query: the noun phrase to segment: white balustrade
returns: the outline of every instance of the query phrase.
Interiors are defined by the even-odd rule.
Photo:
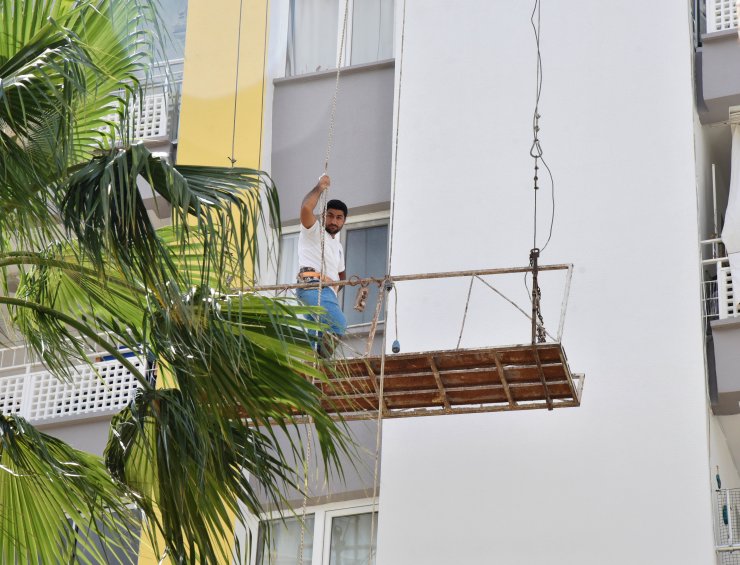
[[[735,0],[706,0],[706,29],[707,33],[713,33],[727,30],[736,29],[738,25],[737,5]]]
[[[132,115],[134,126],[134,139],[141,140],[156,138],[163,138],[167,137],[168,131],[168,110],[167,97],[163,92],[158,94],[146,94],[141,101],[134,101],[132,108]]]
[[[6,414],[18,414],[35,423],[45,422],[62,419],[68,420],[115,414],[127,405],[134,398],[139,382],[118,360],[95,362],[94,368],[87,365],[77,366],[72,378],[68,381],[63,381],[55,377],[48,370],[31,371],[31,365],[21,368],[22,372],[0,377],[0,411]],[[145,369],[145,360],[137,357],[129,357],[130,362],[143,373]]]
[[[720,320],[738,316],[737,300],[734,295],[734,290],[730,267],[717,268],[718,286],[718,311]]]

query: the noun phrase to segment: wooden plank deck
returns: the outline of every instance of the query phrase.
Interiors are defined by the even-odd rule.
[[[571,373],[562,345],[558,343],[542,343],[475,349],[465,349],[393,354],[386,355],[383,384],[382,414],[384,418],[538,409],[549,409],[579,406],[584,376]],[[341,414],[346,419],[372,419],[377,417],[380,383],[381,357],[370,357],[338,361],[328,383],[319,384],[326,397],[324,405],[328,411]]]

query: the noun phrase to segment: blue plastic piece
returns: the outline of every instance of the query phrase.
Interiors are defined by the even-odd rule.
[[[392,344],[392,352],[395,353],[399,353],[400,351],[400,343],[398,340],[394,340]]]

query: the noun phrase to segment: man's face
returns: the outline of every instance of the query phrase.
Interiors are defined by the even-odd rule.
[[[345,222],[345,216],[342,211],[330,208],[326,210],[325,221],[325,228],[327,232],[333,236],[337,234],[342,228]]]

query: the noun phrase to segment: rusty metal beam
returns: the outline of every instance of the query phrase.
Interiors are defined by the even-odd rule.
[[[427,357],[433,374],[444,405],[446,411],[450,412],[450,404],[445,391],[445,388],[440,376],[439,371],[433,356],[431,355]]]
[[[392,282],[399,282],[421,280],[495,275],[504,274],[511,274],[531,272],[531,267],[519,267],[473,270],[444,272],[390,276],[386,278],[376,278],[372,277],[357,279],[337,281],[328,285],[334,287],[353,286],[365,283],[381,284],[388,280]],[[253,292],[277,290],[286,290],[304,288],[317,288],[320,283],[296,283],[292,284],[264,285],[237,289],[243,292]],[[568,264],[541,265],[537,268],[541,272],[546,271],[569,270],[572,266]],[[328,286],[325,282],[321,286]]]
[[[544,374],[541,363],[537,346],[533,342],[532,347],[538,369],[540,380],[544,389],[545,397],[548,409],[549,410],[553,410],[552,399],[548,387],[547,381]]]
[[[497,369],[498,374],[503,387],[507,398],[509,402],[510,406],[514,407],[516,404],[511,394],[508,383],[505,377],[504,369],[500,359],[500,355],[496,354],[494,358]]]

